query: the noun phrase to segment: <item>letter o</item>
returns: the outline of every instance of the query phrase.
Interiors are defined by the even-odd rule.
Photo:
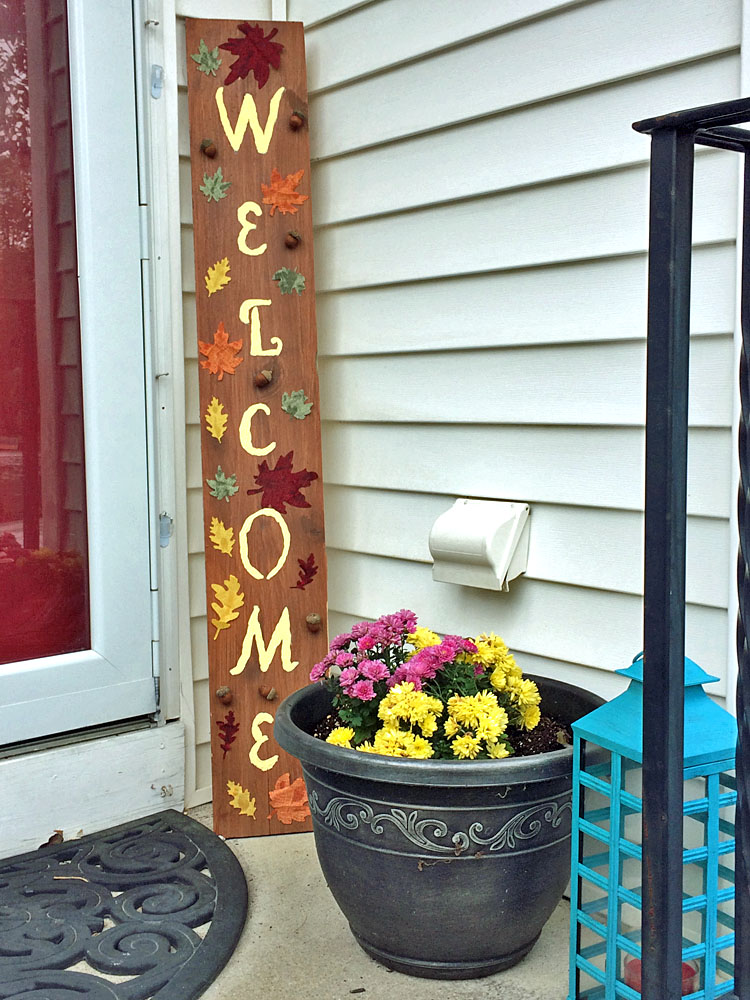
[[[243,524],[239,534],[239,546],[240,556],[243,566],[250,576],[257,580],[270,579],[278,573],[285,563],[290,549],[291,539],[289,528],[281,514],[273,508],[263,508],[250,515]],[[250,561],[248,550],[248,535],[254,521],[261,516],[269,517],[276,521],[281,530],[283,542],[282,552],[276,565],[265,577]]]

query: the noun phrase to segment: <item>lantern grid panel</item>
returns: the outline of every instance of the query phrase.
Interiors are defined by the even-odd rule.
[[[643,1000],[640,992],[624,981],[626,961],[637,959],[640,976],[642,899],[640,882],[643,851],[639,842],[642,811],[640,762],[574,735],[574,841],[579,845],[576,883],[570,895],[576,927],[577,951],[571,977],[571,996],[585,1000]],[[683,851],[683,918],[682,961],[695,969],[696,982],[701,988],[685,995],[685,1000],[717,1000],[733,991],[734,901],[734,809],[736,802],[736,780],[730,772],[735,761],[727,759],[685,768],[683,823],[688,828]]]

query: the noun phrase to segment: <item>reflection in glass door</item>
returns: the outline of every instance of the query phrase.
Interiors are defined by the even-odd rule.
[[[38,0],[0,0],[0,268],[0,586],[0,664],[86,649],[89,645],[88,581],[83,422],[74,191],[67,30],[65,4]]]

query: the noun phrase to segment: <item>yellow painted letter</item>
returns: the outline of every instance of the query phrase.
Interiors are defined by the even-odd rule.
[[[234,151],[239,153],[248,125],[252,132],[258,154],[266,154],[271,141],[279,110],[280,102],[284,92],[284,87],[279,88],[273,96],[270,103],[268,116],[265,128],[261,128],[254,99],[251,94],[245,94],[237,120],[236,126],[232,128],[227,113],[223,97],[224,87],[219,87],[216,92],[215,97],[221,123],[227,138]]]
[[[275,356],[280,354],[284,344],[279,337],[271,337],[271,343],[275,346],[265,351],[262,346],[261,327],[258,307],[271,305],[271,300],[259,299],[247,299],[242,302],[239,311],[239,318],[242,323],[250,325],[250,354],[254,356]]]
[[[263,403],[257,403],[247,408],[244,413],[239,426],[239,437],[241,445],[245,451],[251,455],[258,456],[263,456],[268,454],[274,450],[276,446],[276,442],[274,441],[262,448],[255,447],[252,442],[252,419],[256,412],[261,411],[270,416],[270,408]]]
[[[260,606],[255,605],[249,620],[240,656],[235,667],[230,669],[230,674],[234,675],[241,674],[247,665],[253,650],[253,646],[257,643],[259,664],[261,672],[267,672],[278,647],[281,647],[282,668],[289,673],[297,667],[298,661],[291,660],[291,633],[289,613],[288,607],[284,609],[277,623],[268,646],[266,647],[259,622]]]
[[[252,764],[261,771],[266,771],[271,769],[279,759],[277,753],[270,758],[264,759],[259,757],[259,751],[261,746],[270,739],[268,736],[263,734],[261,728],[261,724],[265,723],[272,724],[274,720],[272,714],[265,712],[261,712],[256,715],[251,726],[251,733],[255,741],[249,752],[249,758]]]
[[[247,255],[258,256],[264,253],[267,248],[267,242],[255,248],[248,247],[247,242],[247,237],[249,233],[258,228],[256,224],[248,220],[247,216],[249,211],[258,218],[262,215],[262,209],[258,204],[252,201],[246,201],[237,209],[237,217],[241,227],[237,240],[238,247],[241,252]]]
[[[276,510],[272,508],[263,508],[250,515],[244,522],[239,534],[239,550],[242,563],[247,572],[256,580],[270,579],[278,573],[285,563],[290,549],[290,531],[282,515]],[[270,517],[277,522],[282,532],[283,544],[282,552],[277,563],[266,577],[250,562],[248,551],[248,535],[253,522],[260,516]],[[272,643],[276,638],[275,631]]]

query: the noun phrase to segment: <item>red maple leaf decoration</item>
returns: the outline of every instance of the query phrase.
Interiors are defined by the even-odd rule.
[[[225,716],[224,720],[216,720],[216,723],[219,728],[221,735],[221,745],[223,752],[223,759],[225,758],[232,745],[235,740],[240,727],[235,721],[234,713],[231,709]]]
[[[303,779],[298,777],[293,783],[289,780],[291,775],[287,772],[276,781],[274,789],[269,791],[269,800],[272,810],[267,819],[274,819],[274,812],[281,823],[288,825],[294,822],[303,822],[310,816],[310,812],[305,785]]]
[[[309,508],[311,505],[300,492],[318,478],[318,473],[305,470],[296,472],[292,471],[293,450],[279,458],[274,469],[271,469],[266,461],[261,462],[255,480],[258,485],[258,489],[247,490],[248,495],[262,493],[263,506],[274,508],[284,515],[286,512],[286,504],[300,508]]]
[[[297,560],[299,567],[299,578],[291,589],[303,589],[312,582],[319,569],[314,561],[314,555],[312,552],[306,560],[300,559]]]
[[[229,39],[218,47],[237,56],[224,83],[228,85],[239,79],[244,78],[252,71],[259,89],[265,85],[269,77],[269,65],[278,70],[280,66],[280,59],[284,46],[270,40],[278,33],[278,28],[273,28],[266,37],[259,24],[252,25],[244,22],[237,27],[246,37]]]
[[[242,362],[243,358],[234,356],[242,349],[242,339],[229,342],[228,333],[225,329],[223,322],[220,322],[214,336],[214,343],[210,344],[198,339],[199,352],[207,358],[200,361],[200,366],[214,374],[218,374],[218,379],[222,381],[224,373],[233,374],[237,366]]]

